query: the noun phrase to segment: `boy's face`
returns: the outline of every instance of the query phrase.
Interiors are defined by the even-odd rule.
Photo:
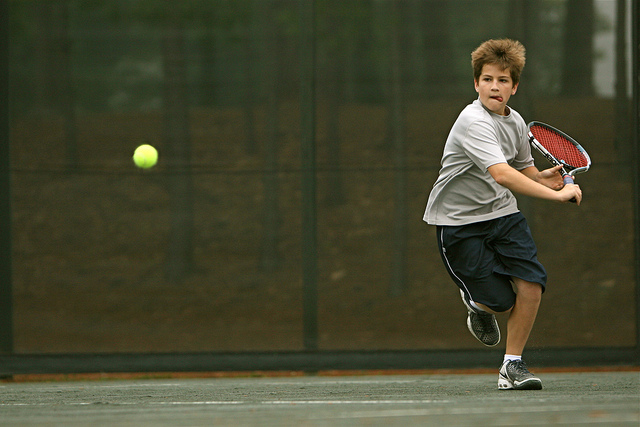
[[[516,93],[518,85],[514,85],[511,77],[509,68],[502,70],[496,64],[484,64],[479,80],[474,80],[475,88],[479,95],[480,100],[485,107],[495,114],[505,115],[507,103],[511,95]]]

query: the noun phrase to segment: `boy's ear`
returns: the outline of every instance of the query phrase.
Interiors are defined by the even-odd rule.
[[[512,95],[515,95],[517,91],[519,84],[520,83],[518,83],[514,85],[512,91]]]
[[[474,77],[474,87],[477,93],[478,91],[479,93],[479,89],[478,82]]]

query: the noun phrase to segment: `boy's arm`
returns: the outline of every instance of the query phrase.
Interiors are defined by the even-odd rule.
[[[564,184],[562,176],[559,171],[563,167],[560,165],[541,171],[539,171],[534,165],[519,171],[529,178],[554,190],[558,190],[563,188]]]
[[[582,198],[582,193],[578,185],[565,185],[560,191],[555,191],[544,184],[536,181],[542,179],[547,180],[549,176],[540,177],[540,175],[549,171],[553,172],[553,168],[539,173],[535,167],[526,168],[524,171],[519,171],[510,166],[506,163],[499,163],[489,167],[488,170],[497,183],[505,187],[514,192],[528,196],[549,200],[563,202],[567,202],[574,198],[579,206]]]

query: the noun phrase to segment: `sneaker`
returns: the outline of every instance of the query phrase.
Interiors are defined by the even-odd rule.
[[[477,310],[471,306],[465,293],[461,290],[460,291],[462,299],[468,311],[467,324],[469,330],[474,337],[487,346],[495,346],[500,342],[501,336],[499,326],[495,317],[493,314]]]
[[[532,374],[527,368],[525,363],[521,360],[507,360],[502,365],[499,372],[498,390],[508,390],[512,389],[519,390],[538,390],[542,389],[542,385],[541,380]]]

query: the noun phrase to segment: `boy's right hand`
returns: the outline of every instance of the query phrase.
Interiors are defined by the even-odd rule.
[[[580,205],[582,198],[582,192],[578,184],[566,184],[562,189],[557,192],[560,197],[559,201],[564,202],[575,201],[576,205]]]

